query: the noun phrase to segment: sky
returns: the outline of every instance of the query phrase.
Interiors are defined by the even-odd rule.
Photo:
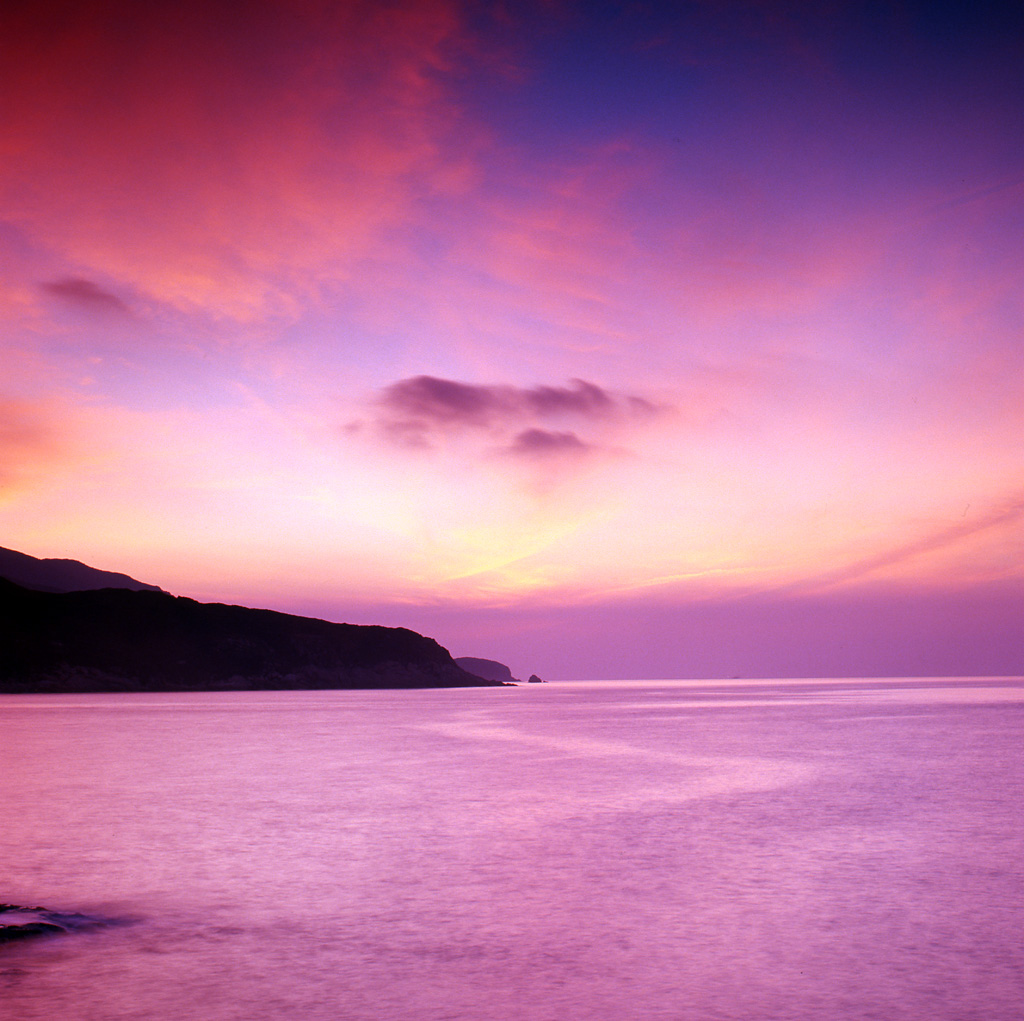
[[[0,17],[0,545],[40,557],[70,557],[196,598],[423,631],[451,650],[555,678],[1020,674],[1024,657],[1024,10],[1012,4],[733,0],[661,3],[259,0],[255,3],[12,0]]]

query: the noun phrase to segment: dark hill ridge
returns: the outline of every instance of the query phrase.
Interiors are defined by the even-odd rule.
[[[158,591],[133,591],[113,588],[59,593],[32,591],[0,577],[0,693],[55,692],[235,690],[458,687],[496,685],[460,668],[437,642],[406,629],[333,623],[260,609],[204,603]]]
[[[39,559],[17,551],[0,547],[0,576],[29,589],[52,592],[61,592],[115,588],[135,590],[163,591],[156,586],[143,583],[123,574],[98,570],[75,560],[65,559]]]

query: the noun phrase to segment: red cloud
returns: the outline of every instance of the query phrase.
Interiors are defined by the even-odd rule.
[[[344,279],[346,261],[366,253],[384,226],[401,223],[417,193],[452,187],[464,158],[452,132],[460,122],[459,110],[447,97],[441,77],[473,51],[454,0],[406,0],[397,4],[264,1],[240,7],[220,0],[206,4],[49,2],[7,4],[0,26],[5,45],[0,70],[0,131],[6,143],[0,167],[0,202],[32,238],[84,268],[182,308],[198,308],[243,319],[272,312],[292,314],[297,296],[315,298],[322,279]]]

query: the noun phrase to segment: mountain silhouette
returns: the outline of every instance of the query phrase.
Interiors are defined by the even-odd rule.
[[[496,686],[496,682],[463,670],[437,642],[407,629],[337,623],[247,607],[201,603],[154,588],[105,587],[56,592],[32,589],[0,576],[0,693],[135,691],[269,690]],[[83,569],[42,574],[48,582],[92,583],[104,576],[142,585],[123,575],[108,575],[72,561],[56,561]],[[19,554],[3,561],[24,567]]]
[[[112,588],[135,590],[163,591],[156,586],[143,583],[123,574],[98,570],[75,560],[65,559],[39,559],[17,551],[0,547],[0,576],[28,589],[51,592],[63,592]]]

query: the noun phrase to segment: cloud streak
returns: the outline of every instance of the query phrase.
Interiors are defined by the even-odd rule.
[[[815,592],[866,579],[872,575],[934,553],[941,553],[977,536],[1016,526],[1024,519],[1024,494],[1020,494],[1000,504],[982,515],[936,531],[852,563],[842,568],[819,575],[786,588],[786,592]]]

